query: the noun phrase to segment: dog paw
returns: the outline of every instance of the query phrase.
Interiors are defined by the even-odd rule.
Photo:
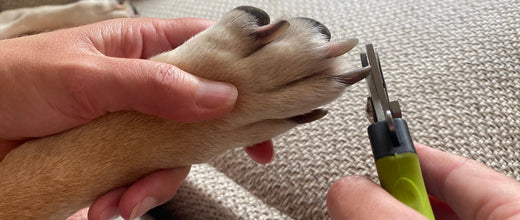
[[[232,136],[224,138],[235,147],[250,144],[272,138],[299,124],[310,122],[322,117],[327,113],[319,107],[337,98],[346,87],[366,77],[366,72],[343,73],[338,63],[338,57],[356,46],[357,40],[353,39],[332,44],[330,31],[322,24],[310,18],[293,18],[281,20],[271,23],[268,14],[260,9],[243,5],[229,12],[215,25],[186,42],[175,50],[158,55],[150,59],[172,64],[203,78],[232,83],[238,88],[239,94],[235,108],[232,112],[217,123],[222,124],[217,132]]]

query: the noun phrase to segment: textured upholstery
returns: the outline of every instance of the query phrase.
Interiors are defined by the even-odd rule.
[[[515,0],[503,1],[451,1],[405,0],[333,1],[301,0],[271,1],[247,1],[247,3],[267,11],[273,19],[282,16],[304,16],[314,18],[328,26],[335,40],[357,37],[362,44],[372,42],[378,49],[390,96],[398,98],[402,105],[404,118],[408,121],[414,140],[446,151],[478,160],[497,170],[520,180],[520,13],[520,2]],[[203,218],[211,217],[256,219],[271,218],[320,219],[327,217],[325,201],[327,191],[333,182],[342,176],[350,174],[366,175],[376,180],[372,156],[366,130],[368,123],[365,117],[365,105],[367,90],[364,82],[349,88],[341,98],[328,106],[329,115],[321,120],[295,129],[275,140],[276,156],[273,162],[267,165],[257,165],[249,159],[240,148],[217,158],[208,165],[194,166],[188,179],[176,198],[175,205],[178,215]],[[229,9],[246,3],[237,0],[192,1],[144,0],[134,2],[143,16],[162,17],[200,17],[217,19]],[[362,45],[356,50],[344,56],[345,65],[354,69],[360,67],[359,55]]]
[[[133,3],[144,17],[199,17],[217,19],[225,12],[237,6],[245,4],[259,7],[267,11],[273,19],[282,16],[304,16],[317,19],[329,28],[333,35],[332,42],[357,36],[362,44],[372,42],[378,49],[390,96],[398,98],[401,103],[404,117],[408,121],[414,141],[480,161],[494,169],[520,180],[520,12],[520,0],[404,0],[328,1],[310,0],[306,1],[290,0],[281,1],[261,0],[247,2],[236,0],[187,1],[173,0],[137,0]],[[366,86],[363,82],[347,89],[342,98],[327,106],[330,114],[323,119],[297,128],[275,139],[275,160],[267,165],[257,165],[240,149],[233,150],[215,159],[209,164],[195,165],[173,203],[177,216],[199,219],[320,219],[327,218],[325,200],[327,191],[333,182],[342,176],[352,174],[369,176],[377,181],[366,130],[368,123],[365,116]],[[344,56],[344,65],[351,69],[360,68],[359,53],[363,46]],[[17,1],[1,1],[0,7],[14,7]]]

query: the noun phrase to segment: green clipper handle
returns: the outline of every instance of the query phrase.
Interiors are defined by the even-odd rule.
[[[435,219],[425,187],[418,158],[412,142],[406,121],[401,118],[394,118],[392,120],[395,131],[391,132],[386,121],[377,122],[369,126],[368,131],[379,177],[380,182],[382,187],[401,202],[414,209],[430,219]]]

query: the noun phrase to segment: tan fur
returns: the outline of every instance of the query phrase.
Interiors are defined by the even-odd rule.
[[[229,149],[253,144],[270,139],[298,125],[287,118],[306,113],[338,97],[345,86],[332,77],[339,74],[335,58],[327,58],[325,50],[327,42],[323,35],[316,34],[309,22],[301,19],[289,19],[290,28],[272,42],[264,46],[252,34],[257,28],[254,17],[240,10],[232,10],[217,24],[196,36],[174,50],[156,56],[150,59],[175,65],[186,71],[207,79],[229,82],[237,86],[239,94],[237,103],[232,112],[220,119],[190,124],[177,123],[133,112],[119,112],[106,115],[86,125],[52,136],[30,141],[10,152],[0,164],[0,219],[63,219],[81,208],[88,206],[96,197],[114,188],[131,183],[146,174],[159,169],[206,162],[212,157]]]
[[[9,38],[46,31],[77,26],[114,18],[119,18],[130,17],[134,15],[132,9],[128,3],[121,5],[115,0],[81,0],[74,3],[65,5],[43,6],[31,8],[23,8],[5,11],[0,13],[0,39],[4,39]]]

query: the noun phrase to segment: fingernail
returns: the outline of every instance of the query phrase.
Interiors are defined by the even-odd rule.
[[[236,88],[230,84],[219,82],[214,82],[205,80],[201,80],[199,84],[199,88],[196,95],[196,104],[201,107],[210,109],[214,109],[224,107],[229,105],[235,102],[238,92]]]
[[[116,218],[119,214],[118,209],[108,208],[102,212],[100,219],[103,220],[111,220]]]
[[[158,205],[156,199],[152,197],[147,197],[144,199],[135,206],[131,213],[129,220],[134,220],[134,219],[143,215],[148,211]]]

